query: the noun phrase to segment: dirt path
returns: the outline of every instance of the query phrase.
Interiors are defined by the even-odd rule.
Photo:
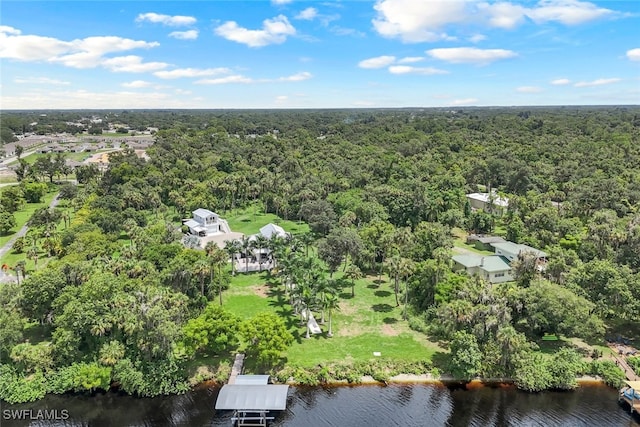
[[[4,257],[11,249],[16,240],[20,237],[22,237],[27,233],[28,229],[28,225],[26,224],[20,228],[11,239],[0,248],[0,258]],[[7,274],[4,271],[0,270],[0,281],[15,280],[15,276]],[[59,202],[58,198],[59,194],[56,194],[53,199],[49,204],[49,208],[55,208]]]

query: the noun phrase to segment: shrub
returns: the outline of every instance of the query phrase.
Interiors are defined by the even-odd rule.
[[[594,360],[589,365],[589,374],[601,377],[606,384],[612,387],[618,388],[621,387],[626,377],[622,369],[613,362],[609,360]]]

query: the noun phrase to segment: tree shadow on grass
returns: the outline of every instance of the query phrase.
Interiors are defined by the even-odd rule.
[[[339,294],[339,297],[342,299],[352,299],[353,297],[351,293],[352,292],[343,292]]]
[[[372,289],[378,289],[379,287],[379,285],[371,284],[367,285],[367,288]]]
[[[389,312],[393,311],[393,307],[391,305],[387,304],[376,304],[372,306],[372,309],[377,312]]]
[[[396,318],[389,317],[385,317],[383,320],[384,323],[387,324],[394,324],[398,323],[398,319]]]
[[[447,372],[449,366],[450,358],[450,354],[438,351],[439,352],[434,353],[431,359],[434,367],[438,368],[442,372]]]
[[[386,280],[379,279],[381,280],[376,279],[372,281],[376,284],[379,285],[386,283]]]
[[[379,290],[374,292],[374,295],[378,297],[382,297],[382,298],[390,296],[392,294],[390,291],[380,290]]]

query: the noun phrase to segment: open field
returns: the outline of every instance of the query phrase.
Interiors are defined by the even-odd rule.
[[[226,309],[245,319],[264,311],[274,312],[283,318],[294,337],[294,342],[285,354],[287,365],[295,366],[310,367],[323,363],[351,361],[363,361],[374,359],[373,352],[380,352],[382,357],[402,361],[430,359],[436,351],[443,351],[436,344],[428,341],[424,335],[410,329],[406,321],[402,320],[402,307],[396,307],[393,289],[389,283],[375,284],[372,277],[356,281],[355,297],[352,298],[350,284],[344,280],[345,287],[341,293],[340,311],[333,313],[333,337],[327,337],[329,315],[325,315],[326,324],[321,324],[321,313],[314,310],[314,315],[324,333],[305,338],[306,326],[300,324],[300,317],[294,314],[284,290],[275,278],[271,278],[268,272],[236,275],[232,280],[230,289],[223,293],[223,304]]]
[[[259,208],[250,207],[246,209],[237,209],[224,213],[220,213],[221,217],[227,220],[232,231],[244,233],[246,235],[254,234],[258,233],[260,228],[270,223],[276,224],[284,228],[284,230],[293,234],[301,234],[309,231],[309,226],[305,223],[288,220],[283,220],[275,214],[267,213],[262,212]]]

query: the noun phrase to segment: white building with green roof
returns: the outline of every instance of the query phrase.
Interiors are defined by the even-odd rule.
[[[515,280],[512,274],[512,269],[509,263],[509,260],[502,256],[496,255],[480,256],[482,255],[456,255],[452,257],[454,264],[453,270],[457,271],[464,270],[471,276],[478,276],[492,283],[501,283]]]

